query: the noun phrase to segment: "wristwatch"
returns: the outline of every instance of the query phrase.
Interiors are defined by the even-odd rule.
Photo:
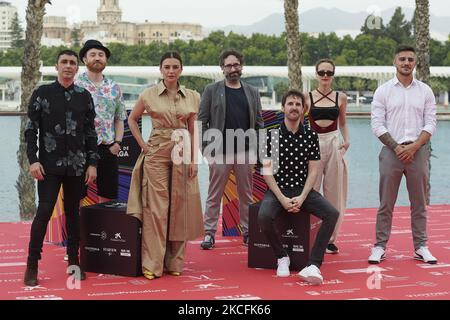
[[[113,142],[116,143],[120,146],[121,146],[122,142],[123,141],[119,141],[117,140]]]

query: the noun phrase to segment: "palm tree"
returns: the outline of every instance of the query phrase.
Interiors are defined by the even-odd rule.
[[[298,0],[284,0],[285,27],[286,31],[287,53],[288,74],[289,82],[290,82],[289,86],[291,89],[295,89],[302,90],[301,58],[300,41],[299,27],[298,6]]]
[[[22,92],[21,97],[20,112],[28,112],[28,103],[41,75],[40,70],[40,47],[43,30],[43,18],[45,14],[45,5],[51,2],[48,0],[29,0],[26,12],[26,36],[23,56],[22,61],[21,86]],[[22,220],[29,220],[33,218],[36,212],[35,182],[29,173],[29,165],[26,153],[26,144],[24,138],[24,134],[27,118],[22,115],[20,130],[20,142],[17,157],[20,171],[16,186],[19,197],[19,204],[20,216]]]
[[[430,56],[429,52],[430,48],[430,39],[429,26],[430,22],[429,15],[429,0],[416,0],[415,21],[414,20],[415,28],[415,40],[416,44],[417,56],[418,61],[416,69],[416,77],[420,80],[426,83],[429,83],[430,69]]]
[[[416,7],[414,16],[416,49],[417,53],[417,57],[416,78],[426,83],[429,83],[430,71],[430,39],[429,26],[430,22],[429,17],[429,0],[416,0]],[[430,177],[428,177],[427,188],[427,204],[430,204],[430,189],[431,191]],[[431,173],[431,162],[428,158],[428,164]],[[429,145],[430,151],[430,156],[431,158],[431,141]]]

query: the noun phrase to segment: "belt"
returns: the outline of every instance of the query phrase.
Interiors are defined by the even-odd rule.
[[[407,141],[400,144],[401,145],[408,145],[413,143],[413,141]]]
[[[181,127],[175,128],[177,127],[156,127],[154,128],[153,129],[153,130],[157,130],[158,132],[158,130],[162,131],[167,130],[173,130],[182,129],[186,129],[188,128]]]
[[[115,142],[109,144],[107,143],[103,143],[102,141],[102,143],[97,146],[100,147],[108,147],[112,146]]]

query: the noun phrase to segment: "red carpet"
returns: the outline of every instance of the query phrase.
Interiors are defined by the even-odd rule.
[[[438,259],[438,265],[429,265],[412,259],[413,250],[411,237],[409,209],[405,207],[397,208],[394,215],[393,229],[385,261],[380,264],[381,281],[377,281],[377,275],[369,268],[377,268],[368,264],[367,260],[374,236],[376,209],[348,209],[337,245],[342,253],[335,255],[327,255],[321,270],[325,280],[323,286],[311,286],[303,282],[292,272],[290,278],[276,278],[274,270],[256,270],[247,267],[247,248],[241,244],[241,237],[218,237],[215,250],[205,251],[199,249],[200,240],[189,243],[184,271],[181,277],[166,275],[159,279],[149,281],[142,277],[135,278],[89,273],[86,281],[81,282],[81,288],[69,289],[65,272],[66,263],[63,259],[65,248],[45,244],[39,272],[40,287],[25,287],[22,282],[26,258],[30,223],[0,223],[0,299],[15,300],[46,299],[60,300],[73,299],[89,300],[108,299],[187,300],[200,299],[211,300],[232,299],[247,300],[256,299],[289,300],[350,299],[390,300],[395,299],[450,299],[450,205],[435,205],[429,207],[428,232],[430,249]]]

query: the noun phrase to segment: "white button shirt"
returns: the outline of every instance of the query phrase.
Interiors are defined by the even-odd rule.
[[[397,77],[396,77],[380,86],[375,92],[372,104],[371,119],[371,125],[373,133],[378,137],[388,132],[396,142],[400,144],[407,141],[416,141],[422,131],[426,131],[432,135],[436,129],[436,104],[434,95],[430,87],[421,81],[414,79],[408,87],[404,87]]]

